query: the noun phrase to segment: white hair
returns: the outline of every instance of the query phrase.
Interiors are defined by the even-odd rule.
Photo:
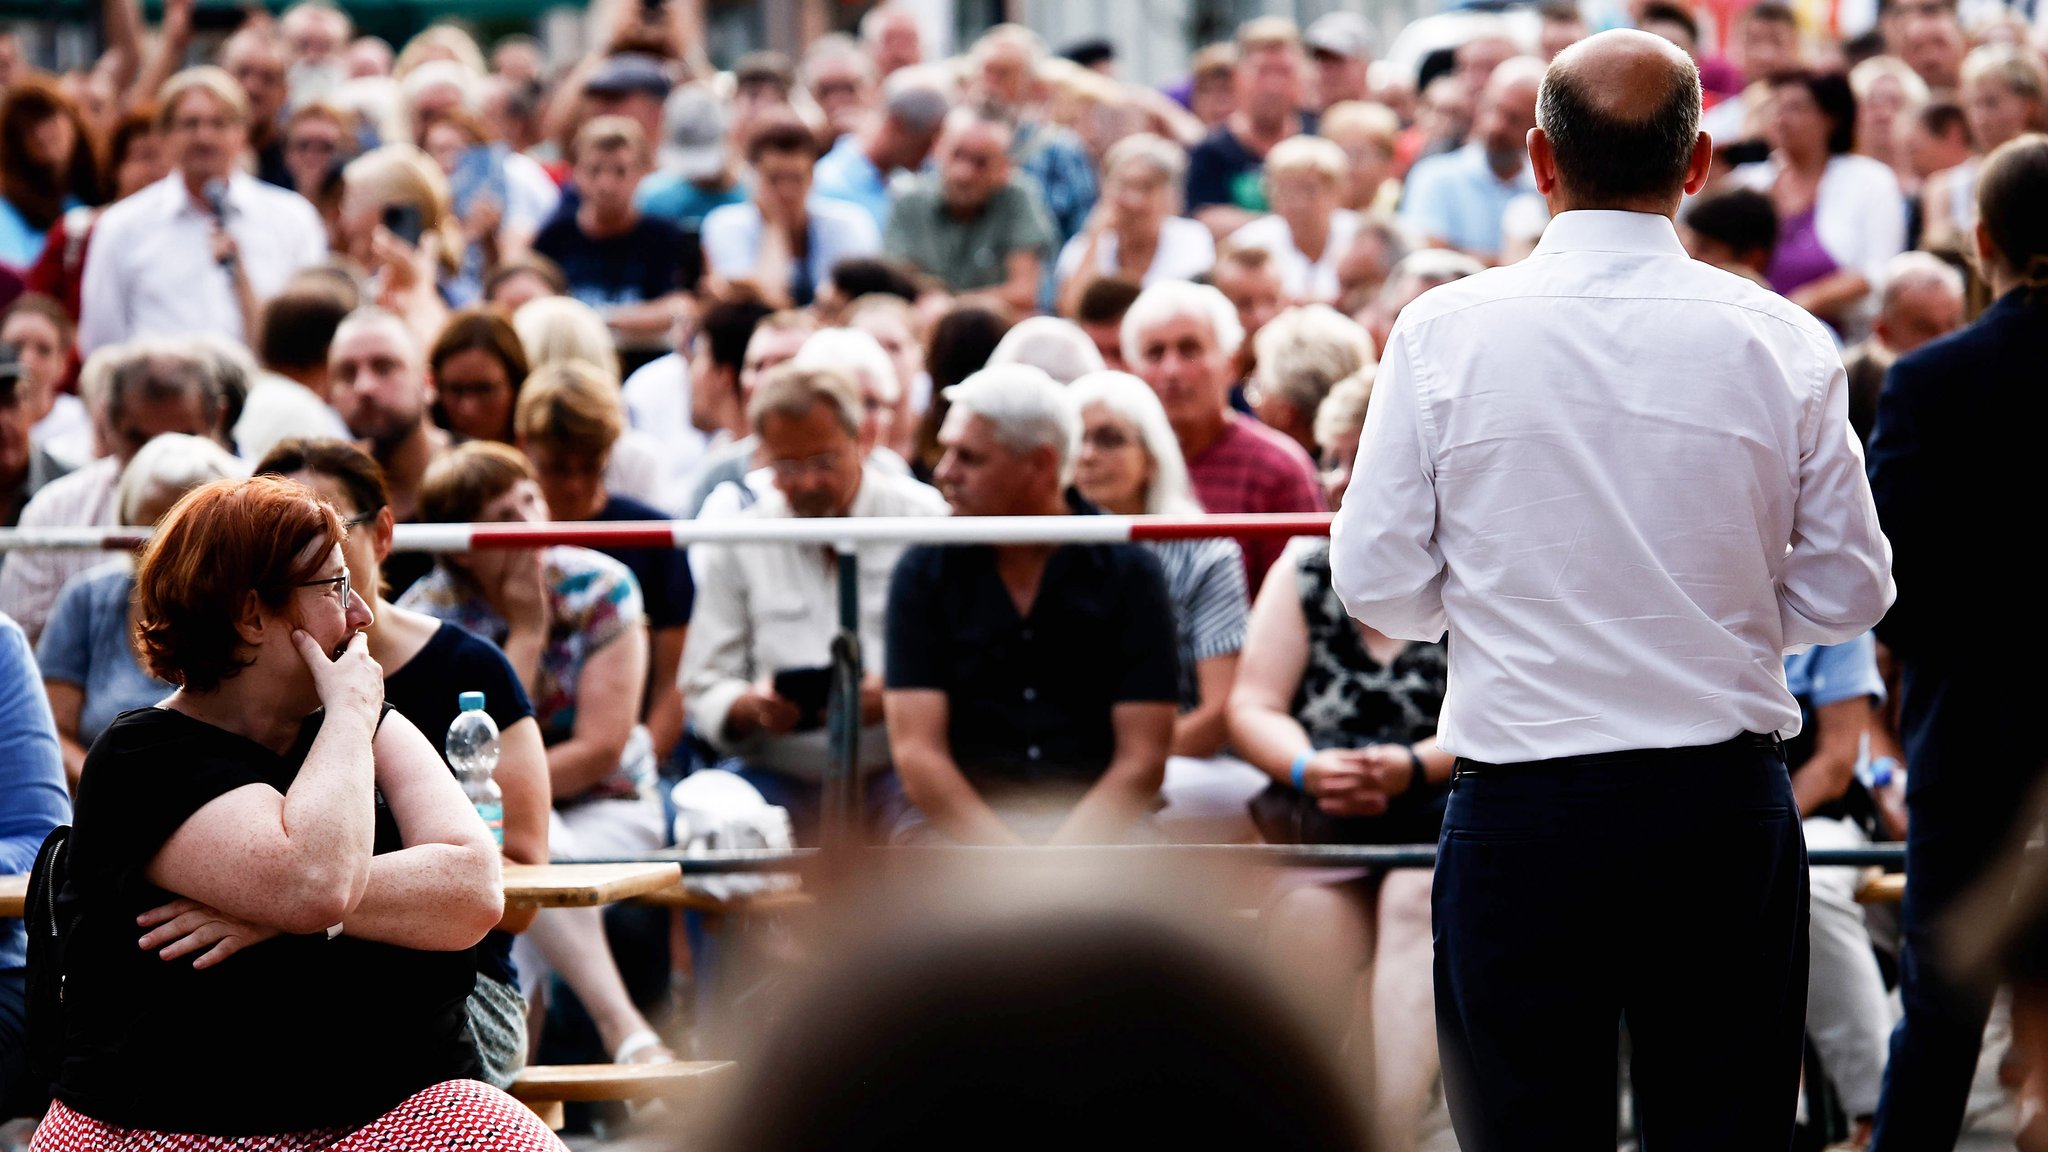
[[[1884,271],[1880,310],[1887,310],[1894,306],[1901,295],[1916,288],[1933,287],[1960,301],[1965,291],[1965,281],[1960,271],[1933,253],[1915,250],[1901,253],[1887,262]]]
[[[1311,418],[1328,392],[1339,381],[1376,361],[1371,336],[1360,324],[1322,303],[1289,308],[1273,318],[1253,339],[1257,365],[1256,378],[1261,390],[1288,402],[1305,418]]]
[[[547,364],[567,360],[582,360],[604,371],[615,386],[620,382],[620,369],[616,348],[607,323],[591,306],[569,296],[543,296],[527,302],[514,313],[512,323],[532,368],[536,370]]]
[[[1244,330],[1235,308],[1219,290],[1211,286],[1178,281],[1165,281],[1144,289],[1126,312],[1120,331],[1120,339],[1126,362],[1138,363],[1144,331],[1183,317],[1197,319],[1208,325],[1222,355],[1233,356],[1244,340]]]
[[[1002,337],[986,362],[987,367],[1016,364],[1039,368],[1059,384],[1066,385],[1087,374],[1102,371],[1106,365],[1092,340],[1073,322],[1055,317],[1035,316],[1019,322]]]
[[[443,87],[454,87],[460,95],[464,104],[468,104],[477,78],[463,65],[451,60],[431,60],[418,65],[406,74],[400,84],[401,93],[408,108],[428,91]]]
[[[1142,132],[1124,138],[1109,148],[1102,162],[1101,173],[1105,180],[1123,167],[1134,164],[1148,166],[1165,178],[1168,185],[1178,193],[1184,181],[1188,163],[1186,151],[1178,144],[1155,134]]]
[[[248,475],[250,467],[211,439],[182,433],[163,433],[152,438],[138,450],[120,474],[116,493],[118,514],[123,525],[144,526],[140,518],[143,507],[156,498],[178,499],[195,487],[217,480]]]
[[[950,423],[975,415],[990,423],[997,440],[1014,453],[1026,453],[1041,447],[1052,447],[1056,452],[1060,485],[1069,484],[1080,435],[1079,412],[1063,387],[1041,370],[1022,363],[984,368],[942,392],[951,407],[946,419]]]
[[[852,373],[864,396],[870,396],[885,406],[896,402],[901,391],[894,364],[887,353],[871,334],[861,330],[847,327],[819,329],[808,336],[791,362],[805,368],[828,369]]]
[[[1376,366],[1368,365],[1336,383],[1329,391],[1315,411],[1313,423],[1313,438],[1321,451],[1332,452],[1345,439],[1356,440],[1364,423],[1376,374]]]
[[[1075,409],[1084,416],[1090,406],[1100,404],[1137,431],[1140,442],[1153,463],[1153,476],[1145,494],[1145,513],[1155,515],[1198,516],[1204,512],[1194,493],[1185,461],[1164,409],[1153,390],[1140,379],[1125,372],[1101,371],[1082,376],[1067,387]]]
[[[883,33],[884,23],[893,18],[909,18],[916,25],[915,13],[901,4],[885,0],[865,13],[859,22],[858,33],[862,42],[871,45],[878,44]],[[920,38],[922,38],[922,28],[919,24]]]

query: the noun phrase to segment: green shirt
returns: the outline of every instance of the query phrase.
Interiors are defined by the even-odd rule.
[[[958,219],[946,213],[938,183],[928,180],[901,195],[891,211],[884,242],[886,252],[940,278],[956,293],[997,286],[1008,280],[1007,258],[1016,251],[1031,251],[1045,259],[1055,242],[1050,219],[1031,190],[1014,180],[996,193],[976,218]]]

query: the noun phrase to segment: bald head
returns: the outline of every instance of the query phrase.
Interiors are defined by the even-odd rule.
[[[1564,49],[1548,67],[1537,108],[1537,123],[1554,163],[1555,179],[1572,207],[1672,211],[1684,188],[1700,136],[1701,92],[1697,67],[1689,56],[1666,39],[1644,32],[1624,29],[1600,33]]]

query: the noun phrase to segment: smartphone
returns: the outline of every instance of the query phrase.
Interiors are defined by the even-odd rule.
[[[392,204],[385,207],[382,216],[382,225],[410,247],[418,247],[424,228],[423,217],[419,207],[411,204]]]
[[[452,203],[458,216],[466,219],[478,198],[490,198],[503,210],[509,199],[508,179],[504,166],[505,148],[498,143],[471,146],[461,153],[449,178]]]
[[[773,688],[776,694],[789,701],[799,709],[799,717],[795,731],[810,731],[824,727],[833,674],[830,666],[809,668],[787,669],[776,672],[773,678]]]
[[[1765,140],[1744,140],[1731,143],[1717,150],[1719,158],[1732,167],[1752,163],[1763,162],[1769,158],[1770,146]]]

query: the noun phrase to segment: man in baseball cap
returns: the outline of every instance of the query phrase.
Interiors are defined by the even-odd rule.
[[[1371,27],[1362,15],[1345,10],[1324,14],[1309,25],[1302,39],[1314,61],[1316,78],[1315,91],[1316,109],[1320,112],[1341,101],[1366,99],[1368,92],[1367,75],[1374,51],[1374,37]]]

